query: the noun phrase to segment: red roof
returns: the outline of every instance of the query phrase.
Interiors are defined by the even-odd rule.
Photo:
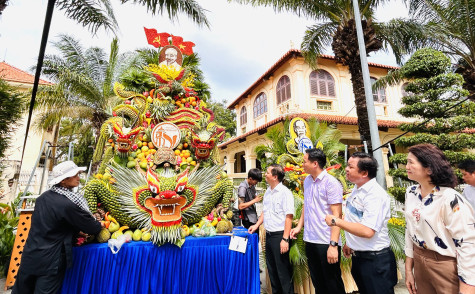
[[[257,128],[246,133],[221,144],[217,147],[221,148],[255,133],[261,130],[267,129],[267,128],[285,120],[286,118],[291,119],[295,117],[300,117],[304,119],[316,118],[317,120],[326,122],[330,123],[350,125],[357,125],[357,117],[348,117],[336,115],[332,115],[316,113],[315,114],[305,113],[298,113],[279,117]],[[377,120],[378,127],[396,128],[404,122],[399,121],[387,120]]]
[[[291,49],[287,52],[272,66],[259,78],[246,90],[237,98],[233,102],[229,104],[228,109],[231,109],[238,104],[240,100],[244,99],[246,97],[256,88],[264,81],[269,79],[277,69],[281,67],[284,63],[293,58],[302,57],[301,51],[297,49]],[[397,67],[369,62],[368,63],[369,66],[374,67],[388,69],[399,69]],[[323,59],[336,60],[335,56],[327,55],[321,55],[320,58]]]
[[[34,75],[32,75],[25,71],[19,69],[6,63],[7,62],[0,62],[0,78],[4,79],[5,81],[29,84],[33,84],[34,82]],[[53,83],[40,79],[39,84],[47,85],[51,85]]]

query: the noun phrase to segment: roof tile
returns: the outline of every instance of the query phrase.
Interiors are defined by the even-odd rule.
[[[34,76],[27,72],[19,69],[6,63],[7,62],[0,62],[0,78],[4,79],[5,81],[29,84],[33,84],[34,82]],[[40,79],[38,84],[47,85],[53,85],[50,82]]]

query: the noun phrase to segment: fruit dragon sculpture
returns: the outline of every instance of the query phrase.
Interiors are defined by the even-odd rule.
[[[114,87],[114,92],[123,102],[113,109],[113,116],[103,124],[93,158],[98,170],[93,179],[86,184],[84,194],[91,210],[98,219],[104,219],[110,228],[96,238],[101,242],[105,242],[111,234],[116,237],[126,229],[135,229],[134,237],[143,234],[155,244],[171,243],[181,246],[190,229],[186,226],[200,226],[203,217],[228,219],[232,217],[233,187],[232,182],[223,171],[223,166],[218,165],[217,143],[224,138],[225,130],[214,122],[214,114],[193,89],[193,73],[182,65],[183,56],[192,54],[193,43],[184,41],[179,37],[144,28],[149,43],[159,49],[159,64],[150,64],[142,70],[143,75],[154,82],[142,89],[133,88],[117,82]]]

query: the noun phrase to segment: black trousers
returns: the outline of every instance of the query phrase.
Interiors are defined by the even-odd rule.
[[[242,218],[242,223],[243,227],[246,227],[244,228],[249,229],[249,227],[255,224],[256,223],[253,223],[247,220],[243,219]]]
[[[28,272],[22,271],[22,265],[20,265],[16,281],[12,290],[12,294],[55,294],[60,292],[63,282],[66,270],[66,260],[63,255],[61,264],[57,272],[53,272],[45,275],[36,275]]]
[[[289,251],[283,254],[280,253],[280,245],[283,235],[283,231],[279,232],[266,233],[266,263],[271,283],[273,294],[293,294],[294,292],[292,277],[292,266],[289,257]],[[289,242],[289,250],[291,245]]]
[[[305,242],[305,247],[311,279],[315,289],[315,293],[320,294],[332,293],[333,294],[346,294],[344,284],[341,277],[340,261],[341,257],[341,247],[338,245],[338,262],[334,264],[329,264],[327,260],[327,252],[330,245],[324,244],[318,244],[307,242]]]
[[[397,268],[394,254],[389,247],[379,251],[355,251],[354,255],[352,258],[352,265],[351,272],[361,294],[394,294],[394,287],[397,283]]]

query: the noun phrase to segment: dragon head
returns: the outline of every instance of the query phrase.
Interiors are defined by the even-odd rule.
[[[114,122],[112,125],[113,130],[116,137],[116,144],[115,146],[116,150],[119,154],[120,155],[127,156],[128,152],[129,152],[135,137],[142,129],[142,127],[137,127],[130,130],[124,129],[118,123]]]
[[[221,140],[224,136],[225,130],[213,123],[210,123],[208,126],[199,130],[195,129],[191,130],[192,138],[191,144],[194,149],[195,147],[195,155],[198,160],[204,160],[208,159],[210,155],[212,150],[216,147],[216,141]]]
[[[152,194],[152,196],[145,199],[143,203],[144,208],[151,214],[151,218],[152,225],[161,227],[165,226],[167,227],[180,224],[182,220],[181,212],[193,203],[196,196],[196,190],[192,187],[188,186],[188,169],[181,173],[170,177],[163,176],[156,173],[151,169],[148,168],[146,178],[149,190]]]

